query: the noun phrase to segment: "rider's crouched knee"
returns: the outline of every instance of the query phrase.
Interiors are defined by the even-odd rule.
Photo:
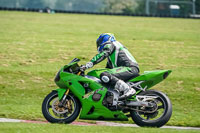
[[[111,74],[107,72],[103,72],[100,74],[100,78],[103,83],[109,83],[111,80]]]

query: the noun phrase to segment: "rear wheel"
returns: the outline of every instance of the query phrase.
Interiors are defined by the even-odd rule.
[[[61,105],[58,97],[57,91],[52,91],[51,93],[47,95],[43,102],[42,107],[42,112],[47,121],[51,122],[52,123],[70,123],[74,121],[78,116],[80,111],[80,104],[78,100],[73,96],[69,94],[67,96],[64,102],[65,103]]]
[[[131,116],[133,120],[136,124],[140,126],[155,127],[160,127],[166,124],[169,120],[172,114],[172,105],[168,97],[163,93],[158,91],[153,90],[149,90],[147,91],[141,92],[141,93],[137,95],[149,96],[153,96],[158,97],[147,101],[145,102],[150,102],[154,104],[155,105],[151,108],[139,107],[136,109],[141,110],[145,112],[134,111],[131,111]]]

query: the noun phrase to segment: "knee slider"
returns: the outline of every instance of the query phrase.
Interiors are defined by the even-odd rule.
[[[109,83],[111,79],[111,75],[107,72],[102,72],[104,73],[101,73],[100,77],[101,81],[105,83]]]

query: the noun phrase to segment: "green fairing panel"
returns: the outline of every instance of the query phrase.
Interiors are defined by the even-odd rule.
[[[107,89],[108,88],[101,88],[84,95],[82,101],[81,99],[82,106],[82,110],[80,115],[80,119],[97,119],[103,117],[104,119],[115,120],[128,120],[127,116],[126,116],[120,111],[110,111],[109,109],[102,105],[103,100],[105,95],[106,95]],[[100,100],[95,102],[96,101],[93,101],[92,97],[94,93],[97,93],[102,95]]]
[[[78,98],[81,103],[82,107],[81,113],[80,115],[80,119],[97,119],[101,117],[102,116],[105,118],[103,119],[118,120],[128,120],[127,116],[126,116],[120,111],[110,111],[109,109],[102,105],[102,102],[105,95],[107,91],[107,88],[104,87],[100,84],[90,79],[77,75],[65,72],[63,72],[63,69],[61,69],[60,76],[61,77],[59,81],[55,83],[59,86],[65,86],[65,88],[59,89],[57,90],[59,94],[59,99],[61,99],[68,88],[77,98]],[[85,92],[85,88],[81,85],[81,81],[83,83],[88,83],[90,88],[94,90],[86,94]],[[99,74],[108,69],[99,69],[99,72],[98,70],[91,72],[90,71],[91,76],[97,75],[95,76],[99,77]],[[98,93],[102,95],[100,100],[95,102],[96,101],[93,101],[92,97],[94,93]],[[92,114],[88,113],[93,108],[94,108],[94,112],[90,113]]]
[[[100,74],[105,71],[110,70],[106,68],[102,68],[104,69],[96,69],[91,71],[87,73],[87,75],[97,77],[95,78],[100,78]]]
[[[107,91],[107,88],[104,87],[100,84],[90,79],[77,75],[65,72],[63,72],[63,67],[60,72],[60,80],[56,83],[61,89],[56,90],[58,91],[59,98],[60,100],[66,91],[66,89],[70,89],[70,90],[79,100],[81,102],[82,108],[80,116],[80,119],[98,119],[103,117],[104,119],[115,120],[128,120],[127,116],[125,116],[123,112],[119,111],[110,111],[109,109],[102,105],[102,102]],[[166,73],[171,73],[171,70],[160,70],[158,71],[147,71],[142,74],[134,79],[130,80],[131,82],[142,81],[146,81],[140,86],[144,87],[147,86],[147,88],[149,88],[156,84],[160,82],[164,79]],[[88,75],[93,76],[99,78],[100,74],[105,71],[110,70],[108,69],[99,69],[88,72]],[[85,89],[82,85],[81,83],[87,83],[92,90],[92,91],[86,94]],[[92,97],[94,93],[96,93],[101,94],[101,98],[97,101],[93,101]]]
[[[129,67],[118,67],[111,69],[107,70],[107,72],[111,73],[109,74],[113,74],[120,73],[130,71],[132,69]]]
[[[130,82],[145,81],[145,82],[141,84],[142,87],[144,87],[142,88],[147,87],[146,89],[147,89],[155,85],[163,80],[173,71],[170,70],[158,70],[154,71],[145,71],[144,73],[137,77],[131,80],[129,80]]]

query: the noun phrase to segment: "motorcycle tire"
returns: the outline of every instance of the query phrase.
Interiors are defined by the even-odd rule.
[[[53,123],[65,123],[67,124],[73,122],[78,116],[80,112],[81,105],[77,98],[69,94],[66,96],[73,100],[73,103],[75,106],[73,113],[68,117],[66,118],[61,118],[55,117],[51,114],[55,114],[55,112],[51,111],[48,110],[51,108],[52,108],[50,104],[51,101],[52,103],[52,100],[56,98],[58,99],[58,96],[57,91],[53,91],[47,95],[44,100],[42,104],[42,111],[43,115],[48,122]]]
[[[160,100],[162,100],[163,105],[164,109],[162,110],[164,110],[162,116],[155,120],[147,120],[141,117],[140,113],[136,111],[131,111],[130,113],[133,121],[138,125],[144,127],[160,127],[166,124],[169,120],[172,114],[172,105],[169,98],[163,93],[159,91],[153,90],[146,90],[148,91],[144,91],[138,94],[139,95],[145,95],[143,96],[147,95],[158,96]],[[150,113],[149,115],[151,115]]]

